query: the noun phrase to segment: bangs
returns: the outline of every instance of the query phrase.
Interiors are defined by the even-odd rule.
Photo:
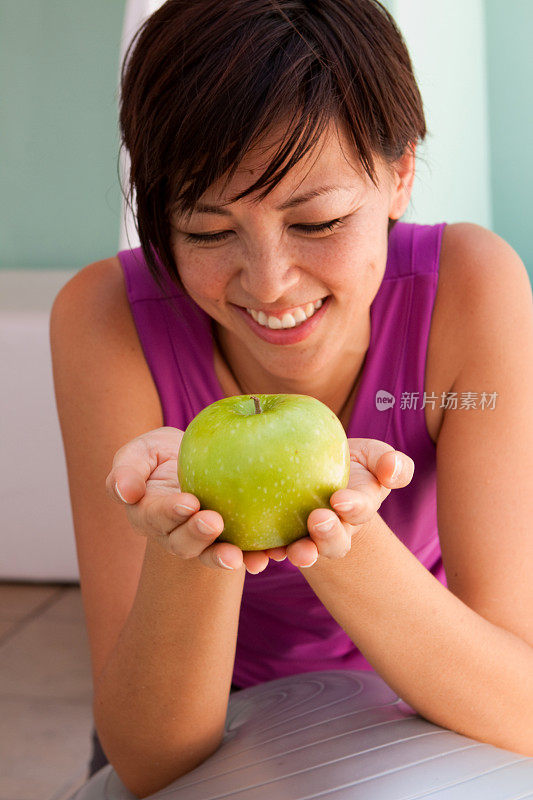
[[[289,122],[281,140],[271,159],[258,179],[245,189],[229,198],[226,202],[231,203],[258,192],[258,201],[265,198],[294,166],[317,146],[323,133],[327,128],[331,117],[325,113],[319,113],[315,120],[303,109],[298,118]],[[253,133],[248,142],[234,145],[221,159],[206,159],[202,170],[192,179],[187,180],[186,166],[175,178],[173,183],[181,188],[172,199],[169,210],[171,214],[176,212],[189,220],[196,205],[207,190],[219,180],[224,179],[220,191],[222,195],[241,165],[243,160],[250,152],[261,153],[263,140],[269,140],[274,125]]]
[[[261,56],[259,44],[257,53],[248,30],[241,52],[241,63],[237,63],[237,55],[231,66],[233,71],[218,78],[216,87],[200,75],[197,82],[202,88],[187,106],[173,144],[173,153],[169,155],[169,184],[168,211],[190,216],[199,200],[212,185],[221,181],[223,193],[247,155],[275,149],[271,159],[258,179],[243,191],[232,197],[228,202],[234,202],[255,192],[261,201],[297,163],[315,148],[331,121],[341,121],[343,113],[332,72],[324,68],[311,46],[291,29],[291,42],[281,39],[275,51],[271,48]],[[355,132],[354,146],[356,155],[373,181],[374,177],[371,147],[363,128]],[[256,52],[255,59],[251,61],[249,52]],[[344,118],[348,132],[353,129]],[[276,131],[278,138],[275,142],[271,138]],[[186,131],[187,141],[179,134]]]

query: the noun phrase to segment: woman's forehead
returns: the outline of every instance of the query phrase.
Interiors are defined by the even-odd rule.
[[[309,190],[335,185],[364,189],[369,181],[354,152],[353,146],[342,129],[330,124],[320,137],[315,146],[298,161],[269,193],[267,197],[268,203],[276,206],[289,200],[295,193],[302,194]],[[224,204],[256,182],[268,167],[278,150],[283,139],[283,133],[276,132],[268,139],[264,138],[259,146],[253,147],[243,158],[230,180],[223,176],[210,186],[199,200],[199,204]],[[242,200],[257,201],[253,192]]]

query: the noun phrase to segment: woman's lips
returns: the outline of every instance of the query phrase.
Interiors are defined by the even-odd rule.
[[[231,304],[240,314],[245,320],[247,324],[258,337],[272,344],[285,344],[285,345],[297,343],[307,338],[315,329],[320,323],[330,305],[331,296],[327,296],[323,301],[322,305],[312,316],[302,323],[291,328],[274,330],[260,324],[254,320],[252,316],[243,308],[234,304]]]

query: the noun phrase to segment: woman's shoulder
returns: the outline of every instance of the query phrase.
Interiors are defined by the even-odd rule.
[[[72,294],[89,290],[104,293],[111,290],[117,291],[124,287],[124,282],[123,271],[117,254],[116,255],[93,262],[81,268],[64,286],[60,292],[68,292]]]
[[[456,325],[456,335],[463,360],[469,356],[475,356],[478,347],[491,332],[506,329],[523,313],[529,314],[532,298],[531,283],[527,270],[519,255],[510,244],[497,234],[481,226],[470,223],[457,223],[446,227],[440,266],[443,302]]]
[[[440,246],[439,261],[439,269],[452,270],[457,269],[457,280],[479,267],[480,258],[487,258],[520,261],[519,256],[509,243],[496,233],[476,223],[466,222],[427,224],[411,222],[398,222],[394,227],[394,245],[411,249],[415,240],[419,247],[431,248]]]
[[[52,315],[70,315],[73,321],[79,319],[80,324],[98,322],[103,323],[107,320],[111,322],[126,318],[131,317],[123,272],[117,255],[93,262],[82,268],[62,287],[55,299],[52,310]]]
[[[527,271],[520,257],[510,244],[496,233],[478,224],[466,222],[446,224],[443,232],[440,267],[448,273],[453,273],[454,280],[466,288],[473,288],[483,282],[490,284],[495,276],[510,278],[527,275]]]
[[[438,278],[428,346],[425,388],[428,393],[435,392],[439,397],[442,392],[451,392],[462,368],[466,356],[478,342],[483,325],[503,326],[512,312],[512,303],[503,301],[509,292],[531,291],[526,268],[513,248],[497,234],[477,224],[461,222],[445,225],[443,232],[439,263]],[[443,419],[443,410],[428,407],[426,415],[431,437],[436,441]],[[498,304],[498,295],[503,299]]]
[[[479,325],[487,307],[493,305],[500,291],[513,287],[518,291],[530,291],[529,277],[525,265],[510,244],[494,232],[474,223],[461,222],[446,225],[443,232],[439,268],[439,276],[435,312],[441,311],[449,324],[453,322],[461,347],[468,343],[473,326]],[[510,313],[509,307],[502,303],[502,316]]]
[[[63,286],[56,297],[54,302],[60,302],[66,297],[72,302],[79,297],[86,300],[101,297],[103,302],[110,292],[115,300],[122,292],[125,296],[125,287],[123,273],[118,256],[113,256],[93,262],[79,269]]]
[[[147,383],[151,384],[144,355],[128,298],[124,274],[117,255],[92,263],[80,269],[62,288],[56,297],[51,312],[50,329],[55,345],[59,347],[61,341],[70,342],[70,348],[80,348],[79,356],[90,360],[96,370],[97,361],[103,368],[116,360],[130,373],[135,371],[138,378],[143,375]]]

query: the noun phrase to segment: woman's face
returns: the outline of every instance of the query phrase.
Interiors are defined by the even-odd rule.
[[[268,148],[248,155],[221,197],[219,185],[211,186],[190,218],[172,217],[172,247],[182,283],[192,299],[215,320],[224,339],[243,362],[243,370],[253,374],[253,363],[288,386],[312,382],[312,376],[327,376],[342,358],[361,351],[361,337],[368,323],[370,305],[379,288],[386,267],[388,219],[401,217],[408,203],[413,159],[403,160],[397,173],[378,163],[379,190],[375,187],[350,154],[350,146],[342,131],[331,125],[314,151],[301,160],[261,202],[254,193],[230,205],[226,200],[249,186],[261,175],[273,152]],[[305,306],[325,297],[329,298],[314,326],[306,324],[310,331],[299,341],[292,341],[298,325],[290,329],[286,340],[282,331],[273,332],[280,342],[266,341],[261,334],[264,330],[247,313],[246,308],[283,318],[283,311]]]

